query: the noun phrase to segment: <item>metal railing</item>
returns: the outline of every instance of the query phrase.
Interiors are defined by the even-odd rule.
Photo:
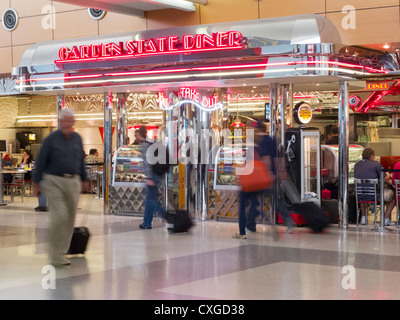
[[[380,207],[381,205],[380,213],[381,217],[380,218],[380,225],[375,228],[374,231],[379,232],[385,232],[394,231],[385,227],[385,220],[384,199],[384,178],[386,173],[400,172],[400,170],[396,169],[386,169],[382,168],[381,170],[380,181]],[[395,192],[395,197],[397,198],[397,192]],[[397,222],[396,220],[397,228],[398,230],[398,221]],[[398,207],[396,206],[396,210],[398,210]],[[396,204],[398,200],[396,199]],[[397,221],[398,219],[398,217],[397,216]]]

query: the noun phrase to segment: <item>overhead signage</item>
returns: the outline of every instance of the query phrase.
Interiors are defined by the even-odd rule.
[[[374,81],[375,82],[367,82],[366,85],[366,90],[381,91],[389,90],[392,85],[393,85],[395,81],[382,81],[378,82]]]
[[[186,54],[200,52],[237,49],[243,48],[243,38],[241,33],[237,31],[229,31],[227,32],[218,32],[214,33],[210,36],[206,34],[200,34],[192,35],[188,34],[181,37],[177,36],[159,37],[149,39],[129,40],[125,42],[113,43],[106,43],[65,47],[59,48],[59,59],[54,63],[80,62],[110,59],[119,59],[141,57],[156,55],[171,54]]]
[[[312,109],[309,104],[308,104],[304,102],[299,102],[295,107],[293,113],[293,117],[297,123],[301,125],[305,125],[309,123],[311,121],[312,117]]]
[[[202,96],[200,92],[193,88],[187,87],[183,87],[179,89],[177,94],[182,102],[192,102],[196,105],[200,107],[204,110],[208,110],[211,111],[218,107],[218,98],[216,95],[210,96]],[[174,106],[174,102],[172,98],[168,96],[163,92],[158,92],[158,98],[159,104],[161,109],[170,110]]]

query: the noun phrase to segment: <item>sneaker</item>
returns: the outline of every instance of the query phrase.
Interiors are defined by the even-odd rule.
[[[150,227],[146,227],[142,225],[144,224],[140,224],[139,227],[139,228],[144,229],[152,229],[151,225]]]
[[[366,218],[367,217],[363,216],[362,215],[360,224],[362,225],[366,225]]]
[[[256,228],[252,229],[254,228],[250,228],[246,227],[246,229],[247,231],[255,233],[256,232]]]
[[[237,239],[247,239],[246,235],[236,234],[232,236],[232,238]]]
[[[386,218],[385,221],[385,225],[388,226],[392,226],[396,225],[396,223],[392,221],[388,218]]]

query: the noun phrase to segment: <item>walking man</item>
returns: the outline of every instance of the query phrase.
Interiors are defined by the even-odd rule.
[[[49,239],[50,245],[49,256],[50,262],[54,265],[67,265],[71,262],[66,259],[65,255],[69,247],[73,233],[76,213],[79,198],[81,190],[88,191],[87,175],[85,167],[85,155],[82,142],[80,135],[72,130],[75,120],[74,115],[74,111],[68,108],[63,108],[60,113],[59,118],[59,129],[51,133],[44,141],[37,159],[33,177],[34,191],[35,196],[39,196],[42,191],[41,184],[48,198],[49,218]]]

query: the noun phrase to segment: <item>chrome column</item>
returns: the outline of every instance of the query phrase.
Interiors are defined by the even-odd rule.
[[[60,129],[59,120],[60,111],[61,111],[65,104],[65,98],[64,94],[58,94],[57,97],[57,128]]]
[[[339,227],[344,229],[348,229],[348,166],[349,144],[349,107],[348,100],[349,96],[348,87],[348,81],[341,80],[339,90],[339,108],[338,112],[339,122],[339,207],[339,219],[340,217]]]
[[[111,91],[104,94],[104,157],[104,161],[102,182],[103,188],[102,187],[103,197],[103,210],[104,214],[110,214],[109,199],[109,192],[111,181],[112,152],[112,118],[113,100],[113,96]]]
[[[117,96],[117,120],[116,118],[117,126],[117,137],[116,146],[117,150],[120,146],[126,145],[126,111],[125,107],[126,97],[124,93],[118,93]]]
[[[278,111],[278,85],[274,83],[270,85],[270,128],[269,133],[271,138],[278,139],[278,119],[277,115]],[[275,225],[276,220],[277,198],[277,188],[273,189],[276,191],[273,195],[272,199],[270,199],[271,217],[270,216],[271,225]]]

